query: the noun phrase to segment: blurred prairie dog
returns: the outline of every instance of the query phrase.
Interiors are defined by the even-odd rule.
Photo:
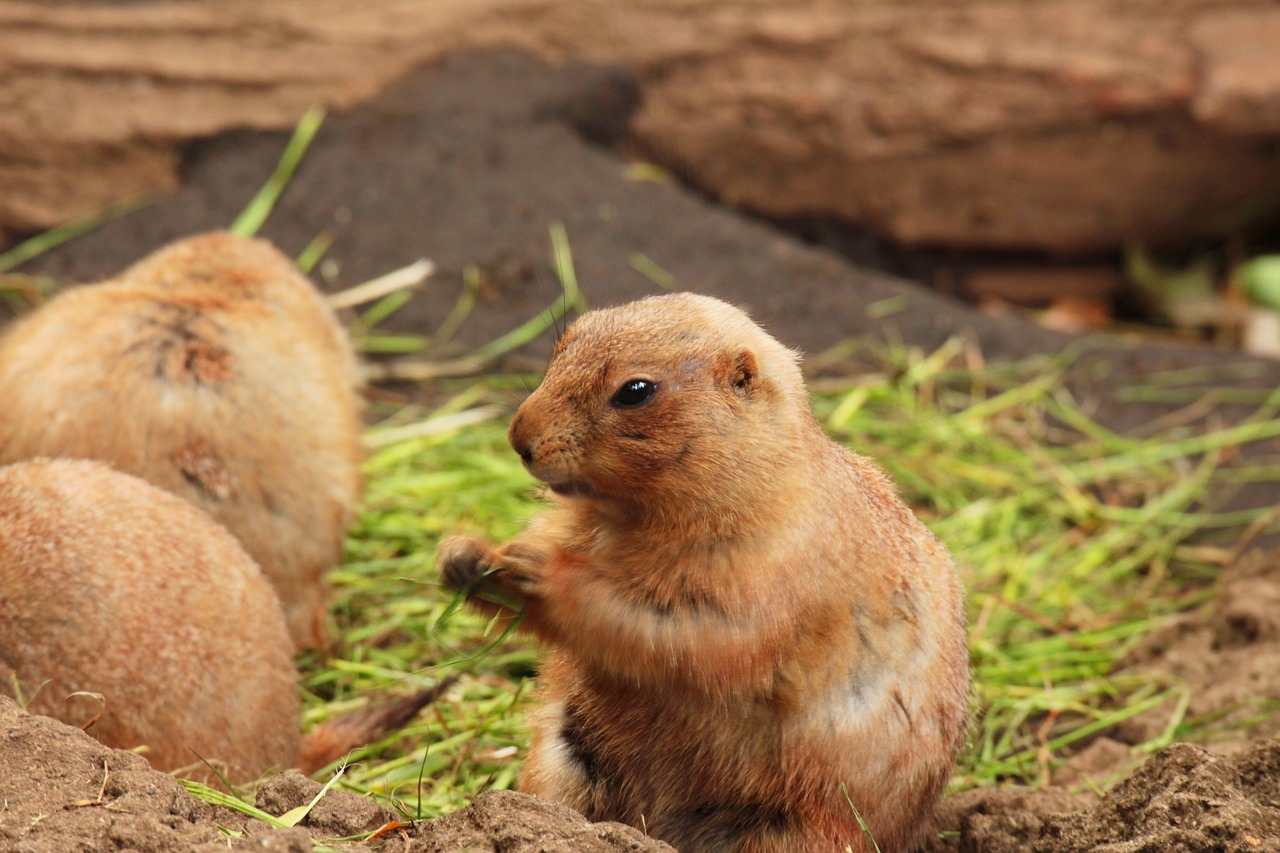
[[[968,661],[961,591],[951,559],[874,464],[828,440],[812,415],[796,356],[726,302],[679,293],[590,313],[572,324],[557,343],[545,380],[517,411],[508,437],[528,468],[554,495],[554,506],[517,538],[497,548],[465,537],[442,542],[438,557],[445,583],[465,590],[481,611],[507,618],[522,610],[522,626],[553,649],[540,677],[543,703],[520,784],[523,790],[567,803],[593,819],[627,821],[683,851],[835,852],[872,850],[850,804],[856,807],[882,850],[899,852],[917,844],[964,741],[968,718]]]
[[[453,681],[331,719],[300,736],[300,699],[290,637],[274,590],[238,541],[205,513],[165,491],[94,461],[38,459],[0,467],[0,692],[23,700],[29,712],[46,714],[83,728],[106,745],[118,748],[146,747],[145,755],[156,768],[192,778],[211,779],[202,758],[223,770],[232,781],[254,779],[267,770],[297,767],[308,774],[402,726]]]
[[[0,468],[0,691],[26,700],[28,709],[83,727],[101,715],[88,731],[110,747],[148,746],[146,757],[160,770],[200,765],[198,755],[227,766],[236,780],[255,777],[268,767],[290,767],[299,749],[300,700],[290,641],[278,601],[265,577],[233,536],[202,512],[173,495],[96,462],[80,460],[34,460]]]
[[[288,259],[266,242],[215,232],[169,244],[105,283],[69,289],[15,324],[0,341],[0,464],[42,456],[98,459],[170,491],[205,509],[237,536],[277,589],[296,647],[326,647],[327,570],[340,560],[343,539],[360,492],[360,406],[356,363],[346,335],[321,297]]]

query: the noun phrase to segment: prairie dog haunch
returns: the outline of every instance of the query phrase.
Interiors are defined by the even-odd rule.
[[[346,335],[321,297],[289,260],[264,241],[214,233],[182,240],[162,248],[107,282],[69,289],[13,325],[0,342],[0,464],[43,456],[96,459],[140,477],[205,509],[237,536],[276,587],[297,648],[326,647],[327,570],[340,560],[342,541],[360,493],[360,404],[356,363]]]
[[[234,781],[252,780],[267,770],[295,767],[308,774],[403,726],[454,681],[446,678],[428,689],[361,707],[327,720],[303,736],[293,648],[276,593],[238,541],[205,513],[172,494],[94,461],[38,459],[0,467],[0,693],[23,699],[28,711],[52,716],[84,729],[111,748],[143,747],[155,768],[214,782],[202,759],[206,759]]]
[[[870,851],[850,800],[883,851],[907,850],[918,842],[965,738],[968,716],[968,661],[961,591],[951,559],[874,464],[830,441],[813,416],[796,357],[736,308],[711,298],[678,293],[585,314],[559,338],[543,384],[522,404],[510,426],[509,440],[528,468],[552,493],[553,506],[511,542],[495,547],[466,537],[446,540],[437,552],[443,580],[467,592],[476,608],[505,620],[522,611],[522,626],[551,648],[540,676],[542,703],[520,787],[573,806],[592,820],[618,820],[640,827],[684,852]]]
[[[232,534],[190,504],[137,478],[86,460],[36,460],[0,467],[0,692],[25,699],[27,709],[84,728],[109,747],[147,746],[146,756],[157,769],[195,768],[191,775],[202,778],[201,757],[225,768],[234,781],[256,778],[264,769],[291,767],[300,745],[300,701],[290,639],[277,599],[265,577]]]

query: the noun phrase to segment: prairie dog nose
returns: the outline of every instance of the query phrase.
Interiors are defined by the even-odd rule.
[[[526,434],[524,427],[526,421],[519,410],[509,426],[508,439],[510,444],[526,466],[532,462],[532,438]]]

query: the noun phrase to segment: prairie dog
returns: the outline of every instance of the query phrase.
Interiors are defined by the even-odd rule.
[[[69,289],[14,325],[0,341],[0,464],[38,457],[92,458],[140,477],[205,509],[239,538],[276,588],[296,647],[326,647],[327,570],[340,560],[343,539],[360,492],[360,405],[356,362],[346,336],[326,304],[290,261],[265,242],[215,232],[172,243],[105,283]]]
[[[583,315],[558,340],[544,382],[520,407],[508,430],[511,445],[552,494],[553,506],[512,542],[496,547],[465,537],[443,541],[437,556],[444,580],[488,614],[515,619],[552,649],[540,675],[542,704],[519,786],[570,805],[592,819],[625,821],[687,853],[872,850],[853,812],[855,806],[883,851],[910,850],[919,840],[965,738],[968,718],[968,662],[961,590],[951,559],[874,464],[829,440],[812,414],[796,356],[732,306],[708,297],[677,293]]]
[[[309,774],[402,726],[455,681],[450,677],[425,690],[335,716],[301,736],[300,701],[290,639],[278,599],[264,575],[235,538],[205,513],[165,491],[95,461],[38,459],[0,467],[0,693],[24,700],[28,709],[86,729],[104,744],[117,748],[146,747],[145,755],[156,768],[199,779],[211,779],[201,757],[223,770],[232,780],[253,779],[268,770],[295,767]]]
[[[85,728],[98,739],[115,748],[147,747],[146,757],[160,770],[190,767],[202,778],[200,756],[228,768],[232,779],[254,778],[266,768],[288,768],[300,748],[300,701],[290,639],[276,596],[263,574],[232,535],[192,505],[139,479],[86,460],[35,460],[0,467],[0,691],[27,701],[27,708]]]

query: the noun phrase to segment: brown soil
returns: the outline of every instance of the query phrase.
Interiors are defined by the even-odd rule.
[[[426,255],[441,271],[391,323],[399,330],[430,335],[454,302],[468,263],[481,271],[481,304],[458,335],[457,349],[489,340],[551,304],[560,291],[548,263],[547,227],[555,219],[565,222],[583,287],[593,304],[613,303],[656,291],[631,263],[639,252],[671,274],[680,287],[716,294],[746,305],[783,339],[812,353],[858,334],[931,348],[954,334],[972,335],[990,359],[1061,350],[1071,339],[1011,319],[997,320],[803,244],[668,183],[627,181],[624,162],[604,145],[616,140],[638,93],[628,74],[568,64],[552,69],[518,53],[466,55],[415,73],[378,99],[329,120],[263,233],[294,254],[322,230],[335,234],[328,288],[352,284]],[[1216,759],[1185,745],[1165,752],[1100,805],[1070,813],[1086,777],[1104,779],[1119,762],[1130,761],[1123,730],[1095,743],[1061,780],[1073,789],[1039,794],[988,790],[958,797],[944,808],[940,826],[959,833],[945,844],[964,849],[1267,850],[1280,830],[1275,745],[1245,743],[1266,731],[1232,730],[1234,757]],[[28,851],[122,848],[173,851],[218,842],[220,824],[275,849],[307,849],[302,830],[276,831],[193,802],[135,757],[109,752],[51,721],[36,721],[0,704],[0,797],[10,804],[0,815],[0,845]],[[228,224],[270,171],[283,144],[282,134],[236,132],[192,146],[184,154],[183,185],[174,195],[44,256],[26,270],[81,281],[115,272],[168,239]],[[1280,585],[1273,562],[1247,563],[1229,578],[1221,602],[1176,624],[1133,655],[1132,666],[1210,680],[1192,688],[1198,714],[1245,696],[1280,701],[1275,665],[1264,671],[1278,633],[1272,602]],[[1231,383],[1273,388],[1276,365],[1203,349],[1135,346],[1100,338],[1089,365],[1073,378],[1078,395],[1099,407],[1098,418],[1120,429],[1146,423],[1170,407],[1122,403],[1110,392],[1158,368],[1202,367],[1204,390]],[[473,841],[426,842],[424,826],[409,833],[412,849],[573,850],[644,849],[632,833],[589,827],[548,805],[497,794],[444,821],[450,832],[483,826]],[[317,836],[364,831],[377,817],[363,801],[339,824],[314,826]],[[536,813],[547,833],[557,824],[561,847],[545,846],[522,828]],[[509,366],[529,364],[548,350],[545,340],[507,361]],[[1257,487],[1243,499],[1278,505],[1280,492]],[[305,799],[303,791],[266,804],[280,811]],[[892,298],[899,311],[884,319],[872,307]],[[100,804],[104,759],[111,774]],[[394,834],[386,849],[404,849]]]
[[[82,732],[44,716],[28,714],[6,697],[0,697],[0,836],[0,848],[18,853],[119,850],[155,853],[249,849],[271,853],[308,853],[312,841],[367,836],[398,818],[393,812],[353,793],[330,790],[296,828],[278,828],[226,808],[211,806],[188,795],[173,777],[153,770],[142,756],[106,748]],[[505,853],[548,853],[671,850],[634,829],[616,824],[591,824],[565,807],[511,792],[490,792],[479,797],[474,805],[441,820],[393,829],[366,845],[333,842],[334,846],[353,851],[501,851]],[[312,801],[322,786],[294,772],[275,777],[258,790],[256,806],[275,817]]]
[[[219,826],[252,841],[256,850],[301,852],[310,849],[306,834],[299,830],[276,831],[267,825],[192,799],[172,777],[153,770],[142,756],[107,748],[78,730],[47,717],[28,714],[6,697],[0,697],[0,803],[0,848],[27,853],[108,850],[180,851],[226,849]]]
[[[350,792],[329,791],[298,826],[285,830],[191,798],[172,777],[155,771],[139,755],[103,747],[84,733],[46,717],[30,715],[0,696],[0,802],[0,847],[20,853],[57,853],[74,850],[212,851],[242,849],[305,853],[315,840],[379,836],[364,843],[342,843],[340,848],[355,851],[550,853],[671,850],[636,830],[616,824],[592,824],[563,806],[512,792],[486,792],[469,807],[438,820],[398,827],[394,812]],[[1183,743],[1160,752],[1092,808],[1058,788],[1031,792],[1007,789],[973,791],[945,800],[937,821],[941,836],[930,841],[927,851],[1106,851],[1120,853],[1147,851],[1280,851],[1280,741],[1266,740],[1235,756],[1223,757]],[[258,790],[256,807],[277,816],[313,800],[321,784],[293,772],[269,780]]]
[[[1148,636],[1121,664],[1128,670],[1173,678],[1186,684],[1189,692],[1188,717],[1215,719],[1213,741],[1216,750],[1238,752],[1259,739],[1280,737],[1280,716],[1259,714],[1280,704],[1280,550],[1246,559],[1220,579],[1216,598],[1201,610],[1184,615]],[[1167,726],[1168,708],[1128,720],[1113,736],[1120,741],[1136,743],[1157,735]]]
[[[953,831],[947,839],[935,841],[927,849],[932,853],[945,850],[988,853],[1031,851],[1038,853],[1166,853],[1226,853],[1230,851],[1280,851],[1280,740],[1261,741],[1241,756],[1223,757],[1189,744],[1176,744],[1162,751],[1117,786],[1101,802],[1089,808],[1052,791],[979,790],[953,798],[944,805],[943,826]]]

